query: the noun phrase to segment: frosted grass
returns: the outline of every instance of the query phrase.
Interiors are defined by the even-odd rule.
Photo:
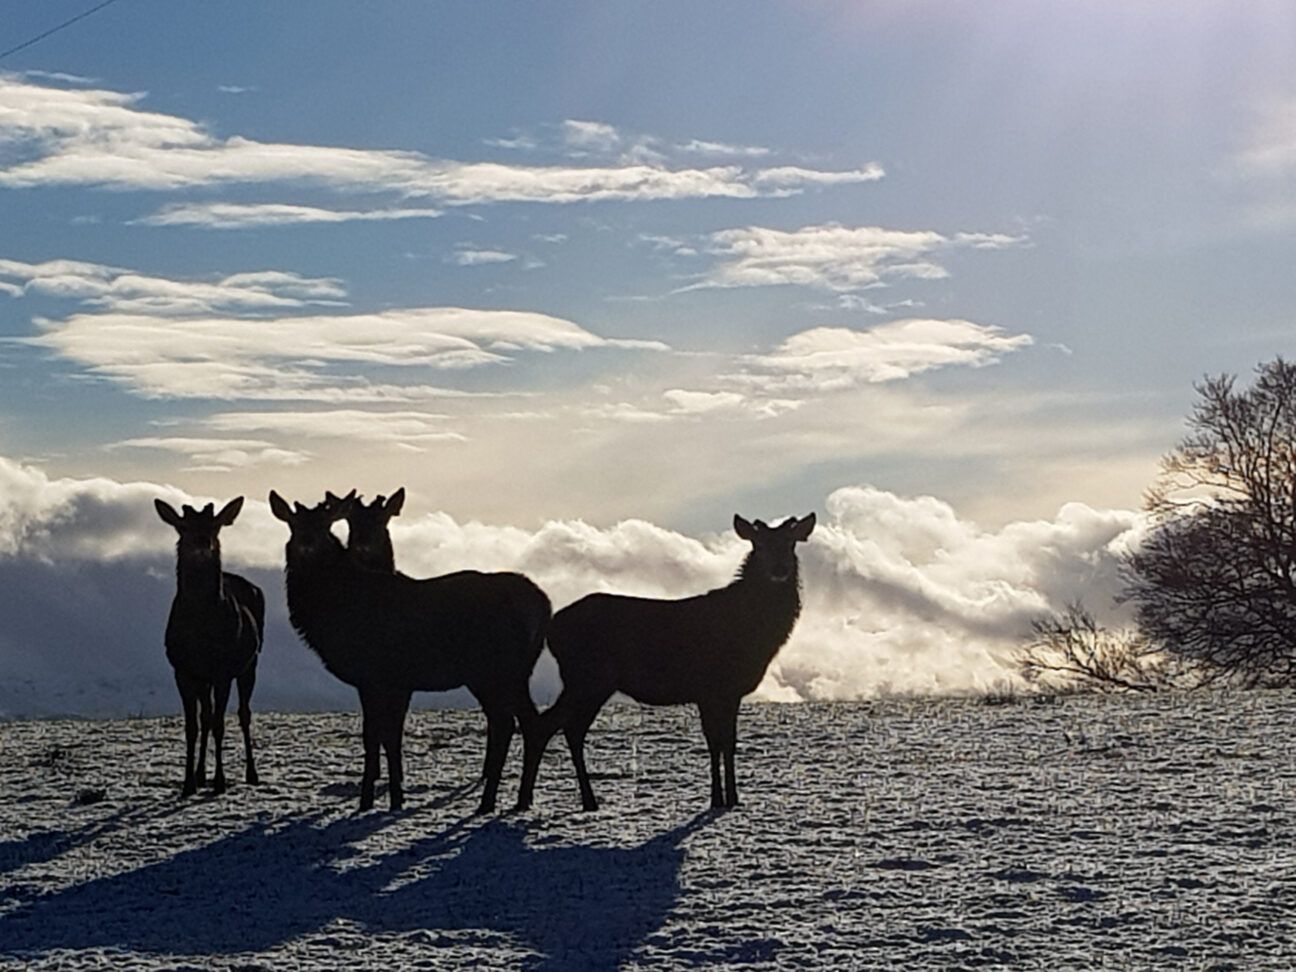
[[[0,724],[0,968],[257,970],[438,968],[607,969],[741,968],[1280,969],[1296,966],[1296,818],[1291,807],[1296,767],[1290,739],[1296,693],[1259,692],[990,705],[974,700],[744,706],[739,723],[740,808],[710,812],[706,753],[695,711],[610,705],[591,730],[587,751],[602,809],[584,814],[561,736],[547,753],[531,812],[474,818],[485,721],[476,711],[412,713],[406,739],[407,811],[356,813],[360,757],[357,715],[254,715],[261,786],[241,784],[241,753],[233,746],[228,794],[179,799],[184,749],[180,719]],[[521,749],[515,740],[501,797],[515,796]]]

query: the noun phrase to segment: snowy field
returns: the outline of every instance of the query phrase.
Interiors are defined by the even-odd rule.
[[[595,724],[588,749],[602,810],[583,814],[561,736],[546,755],[535,808],[526,814],[473,818],[484,722],[476,711],[413,714],[407,735],[408,807],[403,813],[355,812],[360,753],[356,715],[256,715],[254,726],[263,785],[243,785],[240,747],[232,746],[233,788],[222,797],[179,798],[183,748],[179,719],[0,724],[0,969],[484,969],[746,968],[1285,969],[1296,967],[1296,764],[1291,745],[1296,694],[1268,692],[1130,699],[1080,698],[992,705],[976,700],[744,706],[740,721],[738,768],[742,806],[729,813],[708,812],[706,754],[693,710],[610,706]],[[503,796],[513,801],[521,756],[515,740]]]

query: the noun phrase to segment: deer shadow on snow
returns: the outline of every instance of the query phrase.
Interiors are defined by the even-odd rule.
[[[685,840],[715,816],[707,811],[634,847],[535,845],[527,841],[535,823],[467,818],[365,864],[356,845],[377,833],[392,819],[388,813],[334,818],[322,811],[278,821],[261,822],[151,865],[42,894],[19,884],[0,890],[4,897],[29,900],[0,918],[0,959],[32,959],[53,949],[90,950],[107,948],[147,953],[219,955],[266,951],[298,939],[341,934],[448,932],[450,944],[488,951],[502,940],[537,952],[523,966],[534,970],[567,968],[575,957],[581,966],[615,969],[661,927],[678,902]],[[357,926],[344,932],[325,928],[337,918]]]

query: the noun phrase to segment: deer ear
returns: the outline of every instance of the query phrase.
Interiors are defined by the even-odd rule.
[[[735,514],[733,520],[734,530],[740,538],[749,541],[753,541],[756,534],[756,530],[753,524],[743,518],[739,515]]]
[[[356,491],[353,489],[347,496],[342,498],[328,510],[330,519],[335,522],[347,518],[356,502]]]
[[[218,525],[223,527],[231,525],[235,520],[241,511],[244,501],[244,497],[240,496],[227,503],[216,516],[215,520]]]
[[[393,517],[399,515],[405,499],[405,489],[402,487],[397,490],[385,504],[384,509],[389,517]]]
[[[816,517],[813,511],[805,517],[795,523],[792,534],[794,541],[799,542],[807,540],[811,534],[816,524]]]
[[[291,522],[292,513],[285,500],[272,489],[269,494],[269,501],[272,514],[278,519],[286,523]]]
[[[154,501],[155,508],[160,518],[168,524],[178,529],[182,520],[180,515],[170,504],[159,498]]]

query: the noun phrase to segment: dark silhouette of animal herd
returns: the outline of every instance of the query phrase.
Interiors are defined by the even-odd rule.
[[[734,531],[751,546],[732,583],[695,596],[670,600],[593,592],[553,614],[548,596],[522,573],[463,570],[420,580],[398,572],[388,524],[403,508],[405,492],[363,503],[354,490],[308,507],[269,492],[271,513],[290,528],[285,551],[285,583],[290,623],[331,674],[358,690],[364,755],[359,809],[372,809],[381,757],[385,757],[391,810],[401,809],[404,799],[403,730],[413,692],[468,688],[488,719],[480,814],[493,811],[514,732],[523,736],[523,769],[516,809],[530,808],[543,753],[555,733],[564,732],[585,810],[598,808],[583,754],[586,735],[604,703],[618,691],[646,705],[696,704],[709,751],[712,808],[731,808],[739,803],[734,766],[740,700],[755,689],[796,623],[801,605],[796,545],[808,539],[816,525],[814,513],[773,526],[734,515]],[[226,789],[222,752],[224,714],[232,683],[238,683],[247,783],[257,783],[250,729],[250,701],[264,628],[264,597],[257,586],[221,568],[218,532],[233,523],[244,502],[240,496],[220,509],[183,507],[183,516],[161,499],[155,501],[158,516],[177,530],[177,587],[164,638],[185,713],[186,767],[182,794],[188,796],[204,785],[208,736],[214,745],[214,792]],[[546,643],[557,661],[564,687],[554,704],[539,714],[528,689],[532,671]],[[331,532],[335,522],[347,521],[346,545]]]

